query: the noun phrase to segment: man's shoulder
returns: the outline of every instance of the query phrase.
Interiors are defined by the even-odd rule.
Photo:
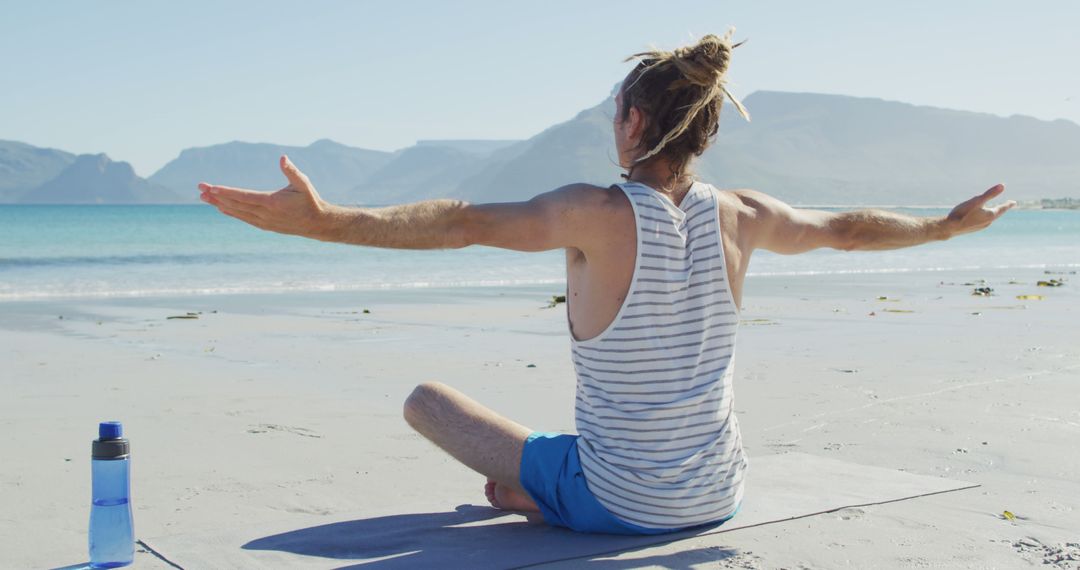
[[[581,199],[598,199],[614,191],[617,191],[614,185],[608,186],[602,186],[586,183],[571,183],[556,189],[555,192]]]
[[[752,218],[759,214],[761,210],[767,208],[770,203],[776,200],[761,191],[744,188],[737,189],[717,189],[716,195],[719,202],[721,214],[729,217]]]
[[[772,199],[769,195],[753,189],[743,188],[718,190],[717,194],[721,200],[723,200],[732,206],[754,208]]]
[[[605,187],[584,183],[574,183],[558,188],[547,195],[552,199],[560,200],[579,208],[591,210],[596,209],[603,210],[630,205],[624,194],[614,185]]]

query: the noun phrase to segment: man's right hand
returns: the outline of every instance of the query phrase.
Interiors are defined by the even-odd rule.
[[[983,193],[968,200],[958,205],[949,213],[944,222],[945,227],[950,237],[980,230],[987,227],[1007,211],[1016,206],[1016,202],[1011,200],[991,208],[984,207],[987,202],[1004,192],[1004,184],[997,184]]]
[[[331,205],[323,201],[310,181],[284,154],[280,159],[279,165],[288,182],[287,186],[273,193],[200,183],[201,199],[217,207],[221,212],[264,230],[319,239],[325,231],[325,216]]]

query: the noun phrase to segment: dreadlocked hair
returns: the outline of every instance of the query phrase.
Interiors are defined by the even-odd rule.
[[[645,125],[640,147],[650,149],[635,161],[630,169],[656,157],[666,158],[670,163],[673,176],[678,177],[685,174],[692,158],[703,153],[718,132],[721,107],[725,98],[729,99],[744,118],[749,121],[749,115],[744,107],[727,89],[724,76],[728,69],[733,49],[742,44],[731,45],[732,28],[722,38],[709,33],[695,45],[678,48],[671,52],[655,50],[635,54],[625,60],[639,62],[626,79],[622,87],[623,101],[620,120],[628,119],[630,107],[636,107],[645,115]]]

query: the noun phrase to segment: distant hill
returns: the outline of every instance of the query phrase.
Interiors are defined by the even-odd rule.
[[[387,163],[364,179],[362,183],[353,188],[348,197],[347,203],[371,205],[383,205],[454,194],[463,179],[480,169],[485,161],[486,156],[461,150],[457,147],[425,144],[420,144],[396,153]]]
[[[605,185],[620,181],[613,138],[612,124],[615,108],[613,99],[609,98],[598,106],[581,112],[571,120],[554,126],[527,140],[494,153],[481,170],[463,181],[451,196],[477,202],[505,202],[526,200],[535,195],[569,183],[582,182]]]
[[[54,178],[75,161],[75,155],[70,153],[54,149],[35,147],[21,142],[0,140],[0,203],[14,202],[27,192]]]
[[[806,93],[757,92],[744,99],[754,121],[747,124],[729,105],[724,108],[718,140],[694,166],[700,178],[723,188],[747,187],[762,190],[794,204],[952,204],[998,182],[1006,182],[1010,199],[1035,200],[1046,197],[1080,198],[1080,125],[1064,120],[1044,121],[1022,116],[1002,117],[866,98]],[[279,155],[287,154],[308,174],[327,200],[345,204],[390,204],[445,196],[479,202],[518,201],[574,181],[606,185],[620,180],[612,138],[613,99],[609,97],[599,104],[524,141],[426,140],[394,153],[359,149],[322,139],[306,147],[237,142],[186,150],[151,177],[149,182],[172,189],[180,202],[196,203],[195,185],[201,181],[266,190],[278,189],[285,184],[276,166]],[[13,201],[73,165],[73,154],[0,141],[0,202]],[[69,190],[54,185],[34,194],[86,202],[76,189],[79,181],[68,175]],[[99,187],[96,196],[111,200]]]
[[[171,188],[195,204],[198,197],[196,185],[203,181],[219,184],[264,190],[275,190],[285,186],[285,181],[277,166],[279,157],[285,153],[314,181],[323,197],[331,201],[347,203],[351,201],[351,189],[391,159],[392,153],[349,147],[323,138],[306,147],[287,146],[263,143],[232,142],[213,146],[187,149],[148,179],[153,182]]]
[[[517,145],[521,141],[489,140],[421,140],[414,146],[395,152],[389,161],[353,188],[349,197],[349,204],[381,205],[454,195],[459,193],[458,189],[464,180],[480,171],[491,162],[491,157]]]
[[[501,149],[515,144],[521,141],[516,140],[445,140],[434,139],[430,140],[418,140],[415,146],[422,147],[428,147],[430,146],[450,148],[475,155],[487,156]]]
[[[722,115],[719,137],[700,162],[700,175],[722,187],[751,187],[795,203],[872,204],[950,204],[998,182],[1006,182],[1010,199],[1035,199],[1048,196],[1080,196],[1080,125],[1066,121],[1044,121],[1022,116],[1003,118],[992,115],[919,106],[868,98],[801,93],[755,92],[744,101],[754,118],[749,124],[727,107]]]
[[[177,203],[181,198],[167,188],[151,183],[137,176],[129,163],[115,162],[104,154],[92,155],[79,155],[70,165],[54,178],[23,194],[19,202],[31,204],[138,204]]]

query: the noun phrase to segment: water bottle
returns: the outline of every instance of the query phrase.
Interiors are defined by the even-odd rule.
[[[99,426],[99,439],[92,441],[92,503],[89,527],[90,568],[115,568],[132,564],[134,555],[134,540],[130,494],[130,476],[129,441],[123,438],[121,422],[102,422]]]

